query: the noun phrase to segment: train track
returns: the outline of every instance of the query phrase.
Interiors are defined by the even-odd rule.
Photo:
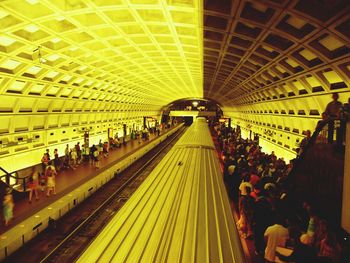
[[[132,194],[142,183],[181,136],[186,128],[184,127],[150,151],[115,178],[102,187],[73,210],[58,221],[56,226],[54,223],[53,226],[31,241],[8,258],[5,262],[58,262],[62,263],[67,262],[73,262],[98,234],[115,214],[126,202]]]

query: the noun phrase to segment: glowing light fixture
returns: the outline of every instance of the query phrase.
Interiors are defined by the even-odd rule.
[[[57,21],[61,21],[65,20],[65,17],[63,16],[57,16],[56,19]]]
[[[42,70],[42,68],[37,66],[33,66],[29,68],[28,67],[27,72],[34,75],[38,73]]]
[[[6,61],[1,64],[0,66],[4,68],[12,70],[18,67],[21,63],[15,60],[10,59]]]
[[[46,76],[49,78],[55,78],[59,73],[56,71],[51,71],[49,72],[48,72]]]
[[[29,4],[34,5],[38,3],[40,1],[38,0],[26,0]]]
[[[197,107],[199,103],[197,102],[199,101],[193,101],[192,104],[194,107]]]
[[[4,18],[4,17],[8,16],[8,13],[3,10],[0,9],[0,19]]]
[[[13,44],[16,40],[6,36],[0,36],[0,44],[4,46],[9,46]]]
[[[61,41],[61,39],[56,37],[56,38],[51,39],[52,44],[53,43],[57,43]]]
[[[49,56],[46,58],[50,61],[55,61],[61,57],[56,54],[53,54]]]
[[[39,30],[39,29],[36,25],[32,24],[28,25],[24,28],[24,29],[29,32],[32,33],[33,33]]]

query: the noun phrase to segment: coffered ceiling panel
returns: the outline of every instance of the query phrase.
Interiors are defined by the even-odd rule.
[[[335,91],[347,92],[349,88],[350,68],[350,6],[347,0],[219,0],[107,0],[7,0],[0,3],[0,94],[37,99],[60,99],[77,101],[125,102],[143,110],[142,105],[152,105],[152,110],[158,110],[164,105],[175,100],[188,97],[203,97],[217,101],[225,107],[234,107],[294,97],[317,96]],[[106,109],[101,102],[101,110]]]
[[[205,0],[204,8],[204,96],[220,102],[225,106],[237,107],[272,100],[291,97],[319,96],[321,94],[335,91],[348,92],[350,87],[350,49],[349,45],[350,37],[350,3],[345,0],[326,1],[316,0],[295,0],[289,1],[277,0],[265,1],[229,0],[223,1]]]
[[[202,80],[203,76],[202,67],[202,4],[200,0],[61,0],[10,0],[0,2],[0,79],[1,83],[0,94],[34,98],[51,98],[75,100],[86,100],[110,102],[124,100],[127,95],[133,104],[137,103],[151,105],[156,109],[174,100],[186,97],[203,97]]]

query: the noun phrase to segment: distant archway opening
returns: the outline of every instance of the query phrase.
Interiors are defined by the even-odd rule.
[[[177,100],[163,107],[162,112],[162,124],[170,124],[175,121],[180,122],[185,122],[185,124],[190,125],[195,117],[202,116],[206,117],[210,120],[216,120],[220,118],[223,114],[220,104],[213,100],[200,98],[186,98]]]

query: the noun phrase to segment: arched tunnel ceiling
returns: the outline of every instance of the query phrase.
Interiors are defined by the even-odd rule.
[[[63,153],[66,142],[79,141],[83,131],[89,130],[92,140],[104,139],[107,127],[121,133],[125,124],[134,129],[141,128],[144,116],[159,116],[163,106],[182,98],[202,98],[214,100],[236,124],[259,133],[269,131],[275,134],[270,141],[292,153],[304,130],[314,128],[333,91],[339,91],[341,101],[345,102],[350,94],[350,2],[346,0],[70,0],[1,0],[0,7],[0,167],[4,162],[9,170],[17,170],[19,163],[11,156],[19,154],[22,158],[20,163],[23,167],[35,164],[41,157],[43,147],[58,147]]]
[[[286,104],[296,103],[296,98],[309,98],[302,100],[304,104],[311,102],[317,110],[325,106],[317,98],[332,91],[348,92],[350,85],[350,55],[349,51],[350,29],[350,2],[346,0],[273,0],[269,1],[223,0],[205,0],[204,7],[204,96],[218,101],[226,106],[234,106],[239,109],[253,109],[259,104],[270,105],[266,102],[283,99]],[[306,105],[302,109],[313,106]],[[330,100],[328,95],[325,99]]]
[[[0,2],[0,94],[16,96],[22,98],[22,103],[29,98],[32,102],[37,99],[58,99],[80,101],[120,102],[133,104],[152,105],[157,109],[173,100],[185,97],[202,97],[202,67],[202,25],[203,13],[201,0],[170,0],[164,1],[148,0],[10,0]],[[15,103],[10,99],[0,107],[15,108]],[[100,109],[107,107],[102,103]]]
[[[0,3],[0,93],[2,97],[2,112],[24,112],[29,108],[43,112],[82,111],[94,110],[103,111],[116,107],[115,103],[132,110],[146,110],[155,111],[175,100],[188,97],[202,97],[215,100],[228,109],[232,106],[247,110],[246,104],[266,109],[267,102],[284,100],[279,104],[316,104],[319,110],[325,105],[318,98],[333,91],[349,92],[350,66],[349,43],[350,33],[350,6],[348,0],[261,0],[257,1],[239,0],[52,0],[7,0]]]

